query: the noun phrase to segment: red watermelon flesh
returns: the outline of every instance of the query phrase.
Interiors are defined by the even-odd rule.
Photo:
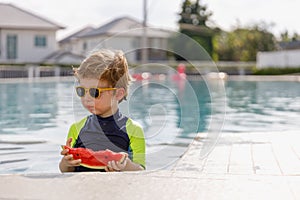
[[[100,151],[94,151],[90,149],[84,148],[73,148],[66,146],[62,146],[64,150],[65,149],[69,149],[69,154],[72,154],[74,159],[81,159],[81,161],[80,165],[81,165],[88,168],[97,169],[102,169],[106,167],[109,161],[117,161],[123,163],[127,156],[127,154],[122,152],[118,153],[108,150],[108,149]]]

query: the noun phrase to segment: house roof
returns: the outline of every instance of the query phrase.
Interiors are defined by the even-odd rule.
[[[74,53],[67,51],[60,50],[56,51],[44,58],[41,62],[47,63],[50,64],[54,63],[57,64],[79,64],[86,58],[82,55],[74,54]]]
[[[79,37],[91,37],[104,35],[107,36],[117,35],[137,37],[142,36],[143,32],[143,24],[137,20],[127,16],[123,17],[120,17],[113,20],[103,25],[98,28],[84,34]],[[170,31],[160,29],[156,29],[150,28],[148,26],[147,33],[148,37],[155,37],[168,38],[170,34]]]
[[[12,4],[0,3],[0,28],[22,29],[36,29],[55,30],[62,29],[66,27],[64,27],[47,19],[15,6]]]
[[[87,26],[66,37],[59,41],[59,43],[66,43],[70,41],[78,38],[85,35],[86,34],[94,30],[95,30],[95,28],[91,26]]]
[[[113,20],[86,34],[82,37],[96,36],[105,34],[106,35],[111,35],[115,34],[131,29],[141,28],[143,27],[141,23],[134,19],[129,17],[120,17]]]
[[[280,49],[286,50],[293,49],[300,49],[300,41],[296,40],[295,41],[285,42],[279,42],[279,45]]]

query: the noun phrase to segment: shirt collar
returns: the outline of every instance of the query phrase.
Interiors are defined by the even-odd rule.
[[[108,117],[102,117],[98,115],[97,114],[97,119],[100,121],[119,121],[117,120],[121,117],[121,113],[119,112],[119,108],[116,113]]]

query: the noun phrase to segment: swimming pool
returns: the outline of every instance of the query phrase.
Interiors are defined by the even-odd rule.
[[[264,81],[225,81],[226,99],[225,108],[218,110],[218,105],[211,101],[212,93],[203,80],[175,81],[163,78],[152,81],[136,81],[132,84],[128,100],[120,105],[121,111],[137,121],[144,127],[147,145],[147,163],[148,169],[153,169],[164,167],[177,159],[182,154],[197,132],[205,132],[209,129],[212,115],[220,115],[225,118],[222,128],[222,133],[226,134],[227,132],[239,134],[245,132],[266,132],[299,130],[300,106],[300,82]],[[70,124],[88,114],[81,106],[78,98],[73,95],[74,80],[72,79],[64,79],[35,81],[5,82],[0,82],[0,114],[0,173],[47,173],[58,172],[58,163],[61,158],[60,153],[60,145],[64,143]],[[226,115],[221,111],[226,109]]]

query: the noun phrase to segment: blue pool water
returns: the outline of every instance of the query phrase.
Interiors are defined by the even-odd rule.
[[[218,92],[209,88],[203,80],[173,81],[166,79],[152,81],[137,81],[132,84],[128,100],[120,104],[121,111],[140,123],[144,127],[147,145],[147,165],[149,169],[164,167],[176,160],[182,154],[197,132],[205,132],[212,128],[212,116],[218,116],[222,119],[219,124],[223,134],[229,133],[256,132],[271,132],[299,130],[300,106],[300,82],[229,81],[225,82],[226,101],[220,103],[212,101],[212,96],[218,96]],[[58,163],[61,158],[60,153],[60,145],[64,143],[70,124],[88,114],[82,107],[78,98],[73,95],[74,80],[43,81],[2,82],[0,86],[0,173],[46,173],[58,172]],[[156,159],[158,155],[164,159]]]

